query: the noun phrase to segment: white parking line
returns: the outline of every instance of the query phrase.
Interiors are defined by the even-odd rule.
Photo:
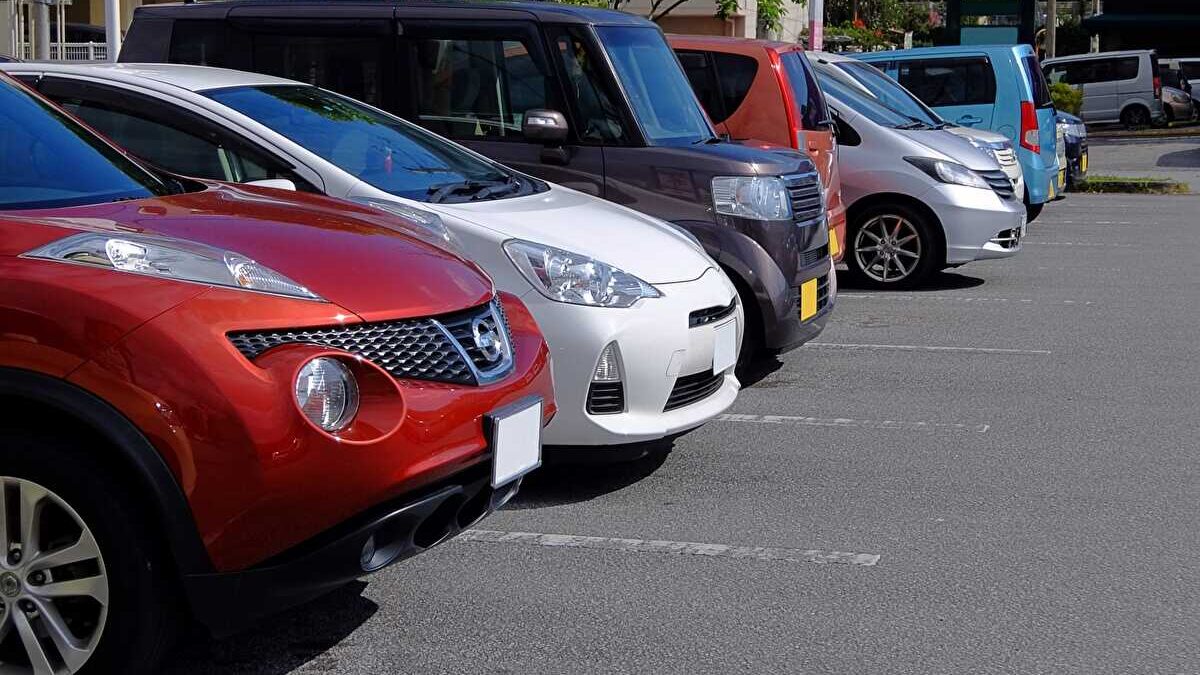
[[[1046,350],[968,347],[915,345],[835,343],[817,343],[811,342],[804,346],[809,348],[822,349],[873,350],[902,351],[953,352],[995,354],[1024,355],[1049,355],[1053,352]]]
[[[1050,242],[1025,240],[1021,244],[1026,245],[1065,246],[1082,247],[1102,247],[1125,248],[1134,248],[1135,244],[1119,243],[1106,243],[1084,242]]]
[[[974,433],[986,433],[990,428],[990,424],[977,424],[913,421],[883,420],[869,420],[846,418],[820,418],[803,416],[742,414],[722,414],[713,421],[722,422],[836,427],[847,428],[867,428],[901,430],[939,430],[962,431]]]
[[[662,540],[650,540],[485,530],[474,529],[462,532],[454,541],[499,544],[513,544],[548,547],[610,550],[634,553],[652,553],[774,561],[875,566],[882,557],[877,554],[751,546],[742,546]]]
[[[1048,301],[1019,298],[1007,298],[960,296],[923,295],[886,293],[854,294],[850,293],[838,293],[838,300],[852,299],[907,301],[946,302],[978,304],[1055,304],[1078,305],[1094,305],[1094,301],[1060,300]]]

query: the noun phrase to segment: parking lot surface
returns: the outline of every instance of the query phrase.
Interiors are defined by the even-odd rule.
[[[1089,138],[1089,158],[1092,174],[1137,177],[1168,178],[1188,183],[1194,192],[1200,192],[1200,138],[1194,136],[1171,138]]]
[[[545,470],[510,507],[481,524],[482,530],[274,620],[256,633],[184,647],[169,673],[337,673],[1054,672],[1058,673],[1197,672],[1200,668],[1200,536],[1197,399],[1200,394],[1200,344],[1196,339],[1200,197],[1075,196],[1049,207],[1031,227],[1024,251],[1013,259],[973,264],[939,276],[931,287],[906,294],[843,289],[833,320],[818,342],[785,356],[777,369],[743,392],[729,416],[679,439],[668,457],[617,467]]]

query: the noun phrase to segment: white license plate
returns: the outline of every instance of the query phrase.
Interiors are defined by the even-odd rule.
[[[734,366],[737,360],[737,332],[736,321],[731,321],[714,329],[713,373],[718,374]]]
[[[489,414],[493,455],[493,469],[492,486],[497,487],[507,484],[541,466],[542,426],[542,399],[530,397]]]

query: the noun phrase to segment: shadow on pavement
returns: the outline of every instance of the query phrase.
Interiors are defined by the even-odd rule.
[[[374,602],[361,595],[367,584],[361,581],[355,581],[320,598],[276,616],[263,625],[270,627],[239,634],[218,642],[207,637],[185,638],[162,673],[166,675],[230,675],[242,673],[261,675],[282,675],[304,667],[313,671],[334,672],[338,670],[335,659],[325,654],[367,621],[379,608]]]
[[[526,510],[587,501],[628,487],[650,476],[664,464],[673,446],[673,439],[653,445],[647,456],[635,460],[605,464],[596,462],[580,463],[553,463],[546,465],[525,479],[518,494],[505,508],[516,510]]]
[[[894,292],[908,293],[950,290],[961,290],[981,286],[986,282],[982,279],[966,275],[956,272],[946,270],[933,273],[923,284],[911,288],[879,291],[883,293]],[[839,292],[853,290],[878,290],[855,284],[846,272],[839,272],[838,277]]]
[[[1159,167],[1174,168],[1200,168],[1200,148],[1185,150],[1167,153],[1160,156],[1156,164]]]

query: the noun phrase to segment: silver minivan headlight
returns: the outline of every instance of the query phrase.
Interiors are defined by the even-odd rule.
[[[992,189],[985,179],[976,172],[958,163],[926,157],[904,157],[906,161],[918,168],[935,180],[945,183],[990,190]]]

